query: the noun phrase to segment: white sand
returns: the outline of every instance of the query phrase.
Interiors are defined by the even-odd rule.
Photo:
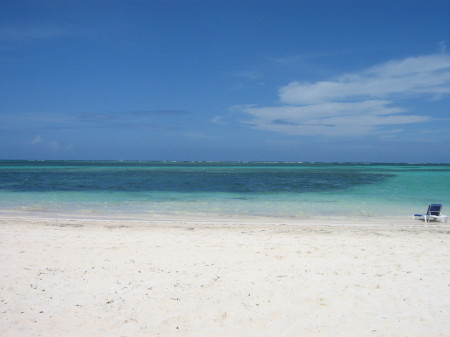
[[[84,336],[128,336],[215,336],[347,336],[450,336],[450,225],[437,223],[428,225],[417,222],[362,224],[331,226],[317,224],[253,224],[225,223],[214,220],[200,222],[101,220],[55,218],[5,217],[0,218],[0,336]]]

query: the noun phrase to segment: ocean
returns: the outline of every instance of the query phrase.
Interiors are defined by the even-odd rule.
[[[301,218],[324,217],[410,217],[411,213],[425,212],[429,203],[441,203],[450,207],[450,165],[424,164],[322,163],[238,162],[170,162],[136,161],[0,161],[0,212],[4,214],[27,214],[47,216],[61,215],[83,216],[170,217],[271,217]]]

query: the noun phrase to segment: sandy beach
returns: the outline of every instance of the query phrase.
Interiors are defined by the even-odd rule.
[[[296,336],[450,336],[450,225],[441,223],[425,224],[409,220],[395,221],[327,223],[321,222],[296,223],[271,220],[257,222],[233,220],[229,222],[213,219],[197,221],[104,219],[46,218],[19,216],[2,216],[0,220],[0,335],[4,337],[37,336],[273,336],[281,337]]]

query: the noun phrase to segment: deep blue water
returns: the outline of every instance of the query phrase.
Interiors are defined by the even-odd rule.
[[[411,213],[420,211],[430,202],[448,203],[450,187],[450,165],[437,165],[334,163],[292,163],[182,162],[60,161],[0,161],[0,211],[81,213],[106,214],[178,214],[209,214],[230,216],[249,215],[302,217],[316,214],[339,215],[377,216],[381,213]]]
[[[302,193],[313,192],[323,192],[332,190],[347,189],[358,185],[378,183],[393,176],[388,172],[381,170],[377,172],[370,172],[362,170],[358,167],[347,165],[317,165],[225,163],[205,164],[182,163],[170,164],[157,162],[153,163],[128,162],[124,163],[114,162],[35,162],[31,165],[24,162],[3,162],[2,168],[0,172],[0,189],[15,192],[81,191],[105,191],[128,192],[135,191],[206,192],[251,193],[284,192]]]

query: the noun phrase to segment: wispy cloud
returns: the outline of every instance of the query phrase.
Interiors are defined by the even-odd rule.
[[[190,112],[186,110],[182,110],[169,109],[165,110],[149,110],[133,111],[129,112],[135,115],[151,115],[170,116],[174,116],[190,114],[192,112]]]
[[[68,32],[64,29],[54,26],[10,26],[0,28],[0,41],[11,42],[19,42],[33,40],[39,40],[57,38],[68,35]]]
[[[267,57],[268,60],[276,64],[288,66],[293,65],[307,61],[317,60],[318,59],[335,57],[366,53],[371,52],[383,50],[383,48],[376,47],[371,47],[369,48],[363,48],[343,49],[330,51],[309,53],[307,54],[304,53],[300,54],[291,54],[280,56],[273,56]]]
[[[166,110],[138,110],[132,111],[112,112],[90,113],[79,114],[77,117],[78,122],[81,122],[79,126],[84,127],[114,128],[123,129],[141,129],[162,130],[179,129],[179,124],[182,120],[191,115],[191,112],[183,110],[168,109]]]
[[[429,55],[397,61],[391,61],[368,69],[358,74],[344,75],[335,80],[312,83],[305,83],[293,82],[280,89],[280,97],[282,102],[290,104],[312,104],[324,102],[356,100],[391,97],[395,95],[409,96],[418,94],[437,95],[450,93],[450,56],[446,54]]]
[[[129,129],[142,130],[165,131],[185,129],[186,122],[191,120],[192,113],[188,111],[166,109],[168,110],[137,110],[109,112],[71,113],[41,112],[15,113],[12,112],[0,114],[0,131],[9,132],[16,132],[19,130],[25,132],[32,130],[54,130],[77,129]],[[39,136],[32,140],[37,144],[40,140]]]
[[[225,121],[223,116],[216,116],[210,120],[212,123],[220,125],[225,125],[229,124]]]
[[[212,139],[213,137],[206,134],[202,132],[196,131],[189,131],[184,133],[185,136],[191,138],[209,139]]]
[[[263,74],[261,72],[255,71],[240,71],[242,72],[237,72],[233,74],[237,77],[249,80],[261,80],[259,79],[263,78]]]
[[[34,145],[41,143],[43,140],[41,136],[39,135],[37,135],[34,139],[29,142],[29,144]]]
[[[28,142],[29,145],[34,146],[43,147],[51,150],[56,152],[64,148],[57,142],[53,141],[49,141],[45,139],[39,135],[35,136],[32,140]],[[69,150],[73,148],[72,144],[68,146],[63,149]]]
[[[312,83],[293,82],[279,89],[279,95],[282,106],[272,107],[263,107],[247,106],[240,110],[250,115],[254,117],[246,123],[257,129],[268,130],[293,135],[356,135],[379,132],[388,126],[418,123],[430,120],[432,116],[408,114],[403,104],[407,99],[416,98],[440,99],[450,94],[450,54],[442,53],[390,61],[364,70],[358,73],[346,74],[334,79]]]

